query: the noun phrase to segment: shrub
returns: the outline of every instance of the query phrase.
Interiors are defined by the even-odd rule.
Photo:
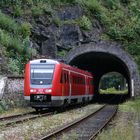
[[[127,94],[128,92],[128,90],[127,89],[123,90],[117,90],[113,87],[111,88],[109,88],[105,90],[100,89],[100,93],[103,94]]]
[[[19,75],[20,71],[19,66],[18,67],[19,63],[18,60],[10,58],[9,60],[8,67],[9,72],[14,75]]]
[[[107,8],[114,9],[118,8],[120,4],[120,0],[105,0],[107,1],[103,1],[103,3]]]
[[[30,23],[26,22],[25,22],[21,24],[21,33],[24,39],[25,37],[26,39],[26,37],[31,35],[31,31],[32,25]]]
[[[32,9],[32,14],[34,17],[38,17],[44,13],[42,12],[44,12],[42,8],[38,6],[33,6]]]
[[[33,48],[30,46],[30,41],[28,37],[26,37],[23,41],[24,51],[23,49],[24,55],[26,55],[27,60],[31,58],[32,56],[36,56],[37,55],[37,51]]]
[[[17,38],[13,38],[15,37],[8,35],[10,34],[3,32],[1,29],[0,31],[0,41],[2,45],[8,48],[14,49],[15,50],[19,53],[22,53],[23,48],[22,47],[22,42]]]
[[[54,11],[51,5],[51,3],[50,5],[49,3],[45,5],[44,8],[44,12],[50,15],[53,15],[54,13]]]
[[[22,3],[25,4],[30,5],[28,6],[33,5],[33,2],[35,0],[22,0]]]
[[[97,15],[101,13],[101,3],[97,0],[85,0],[87,1],[82,0],[82,1],[79,2],[83,5],[82,6],[87,8],[92,14],[96,14]]]
[[[5,100],[1,100],[3,101],[0,101],[0,113],[2,113],[7,110],[8,110],[9,107],[8,106]]]
[[[82,16],[82,17],[79,21],[79,23],[80,27],[86,30],[90,30],[92,27],[92,23],[88,17],[84,16]]]
[[[23,10],[22,9],[19,5],[17,6],[18,5],[14,6],[13,10],[13,14],[15,17],[19,17],[23,14]]]
[[[57,52],[58,57],[62,58],[63,57],[66,55],[66,51],[64,50],[60,51]]]
[[[16,34],[17,34],[18,30],[17,30],[19,26],[14,20],[4,14],[0,11],[0,28],[1,28],[10,32],[12,32]]]

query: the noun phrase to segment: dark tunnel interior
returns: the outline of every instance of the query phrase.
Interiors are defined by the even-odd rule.
[[[94,77],[94,84],[95,94],[98,95],[99,95],[99,85],[101,77],[105,74],[109,72],[117,72],[123,75],[126,80],[128,84],[128,92],[127,97],[130,97],[130,78],[128,69],[124,62],[115,56],[111,54],[102,52],[90,52],[82,54],[81,54],[74,58],[69,64],[77,67],[81,69],[86,70],[92,73]]]

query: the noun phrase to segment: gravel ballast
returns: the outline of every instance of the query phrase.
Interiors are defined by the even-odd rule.
[[[5,140],[13,139],[20,140],[31,140],[29,139],[35,140],[39,138],[40,138],[45,135],[49,132],[52,131],[58,127],[59,127],[81,117],[91,112],[93,112],[95,111],[103,105],[99,105],[91,104],[80,108],[74,109],[61,113],[55,114],[51,116],[39,118],[31,121],[26,122],[22,124],[14,125],[10,127],[5,128],[1,127],[0,130],[1,131],[0,135],[0,139]]]

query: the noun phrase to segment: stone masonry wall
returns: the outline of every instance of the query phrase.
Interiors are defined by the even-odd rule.
[[[27,106],[28,104],[24,99],[23,90],[24,92],[24,81],[23,77],[8,77],[6,83],[4,93],[0,102],[0,105],[3,106],[4,109],[7,109],[13,107],[20,107]]]

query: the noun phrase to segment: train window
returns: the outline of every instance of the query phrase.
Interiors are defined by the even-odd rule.
[[[53,74],[53,70],[39,69],[32,69],[31,72],[31,77],[32,79],[36,79],[40,78],[45,79],[50,78],[48,79],[52,78]]]
[[[50,85],[52,82],[54,69],[54,65],[31,65],[31,72],[30,70],[31,74],[31,84],[36,85],[48,85],[46,84]]]

